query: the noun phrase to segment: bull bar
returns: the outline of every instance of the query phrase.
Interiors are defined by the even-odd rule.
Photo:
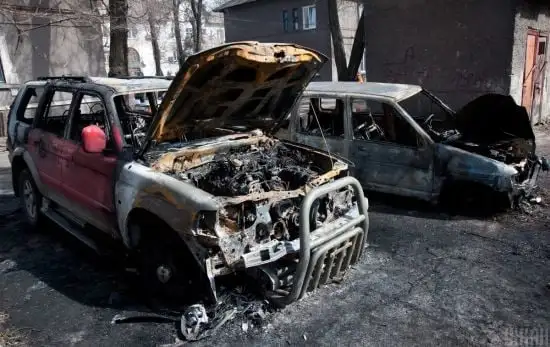
[[[300,244],[298,261],[291,290],[286,294],[277,293],[271,296],[271,300],[279,305],[284,306],[302,298],[306,292],[314,290],[321,284],[325,284],[331,279],[341,276],[342,272],[358,261],[361,257],[366,244],[369,222],[367,213],[368,209],[368,204],[360,184],[355,178],[348,176],[312,189],[306,196],[302,202],[300,212],[300,223],[299,240]],[[355,195],[358,207],[358,216],[351,218],[337,226],[332,232],[323,233],[312,241],[311,234],[324,228],[322,227],[311,231],[310,221],[311,209],[315,201],[333,191],[338,190],[347,186],[351,186]]]

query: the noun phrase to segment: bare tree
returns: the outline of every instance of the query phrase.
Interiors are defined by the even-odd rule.
[[[180,68],[182,66],[185,59],[185,56],[183,46],[183,41],[181,33],[180,17],[180,8],[182,4],[183,0],[172,0],[172,9],[174,29],[174,34],[176,42],[176,46],[177,58]]]
[[[155,76],[164,76],[161,68],[161,54],[159,46],[158,37],[158,30],[157,23],[150,8],[147,15],[148,19],[149,27],[152,47],[155,64]]]
[[[128,67],[128,22],[127,24],[128,7],[127,0],[109,0],[110,33],[109,71],[108,75],[113,76],[122,75],[126,76],[129,74]]]
[[[201,50],[202,36],[202,24],[204,8],[203,5],[203,0],[188,0],[191,11],[192,16],[191,20],[191,24],[193,31],[193,51],[197,52]]]
[[[365,45],[364,18],[364,11],[363,9],[358,23],[350,56],[349,63],[346,62],[346,57],[339,16],[338,11],[338,0],[328,0],[329,20],[329,24],[334,51],[335,63],[339,80],[344,81],[350,81],[355,80],[364,53]]]

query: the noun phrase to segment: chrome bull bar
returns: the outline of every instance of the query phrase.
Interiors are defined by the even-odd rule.
[[[287,305],[303,297],[307,291],[312,291],[321,285],[343,277],[347,269],[361,258],[367,237],[369,222],[367,213],[368,209],[368,204],[360,184],[355,178],[349,176],[315,188],[308,193],[302,202],[300,212],[300,233],[299,237],[300,245],[298,262],[294,276],[291,290],[285,295],[278,294],[271,296],[271,300],[282,306]],[[322,228],[311,230],[310,219],[311,209],[315,201],[331,192],[341,189],[347,186],[351,186],[355,195],[358,207],[358,216],[340,225],[333,231],[313,240],[310,238],[311,233]]]

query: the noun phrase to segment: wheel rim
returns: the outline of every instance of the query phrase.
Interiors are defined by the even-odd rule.
[[[165,284],[170,281],[173,275],[173,271],[170,266],[165,265],[161,265],[157,267],[156,271],[157,279],[158,279],[160,283]]]
[[[36,217],[37,210],[36,205],[36,196],[35,198],[34,190],[30,181],[26,180],[23,185],[23,194],[25,205],[25,206],[27,213],[31,219],[35,219]]]

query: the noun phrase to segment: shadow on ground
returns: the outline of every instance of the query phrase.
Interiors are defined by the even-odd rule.
[[[30,273],[39,280],[38,287],[48,286],[71,299],[85,305],[95,307],[105,307],[146,312],[162,310],[162,305],[147,299],[137,284],[136,276],[126,270],[126,263],[123,257],[112,253],[106,256],[99,256],[72,236],[51,223],[47,223],[39,230],[30,230],[22,221],[23,216],[18,206],[18,199],[13,196],[0,196],[0,206],[10,206],[0,210],[0,218],[3,222],[2,232],[0,232],[0,273],[5,274],[16,271],[25,271]]]

